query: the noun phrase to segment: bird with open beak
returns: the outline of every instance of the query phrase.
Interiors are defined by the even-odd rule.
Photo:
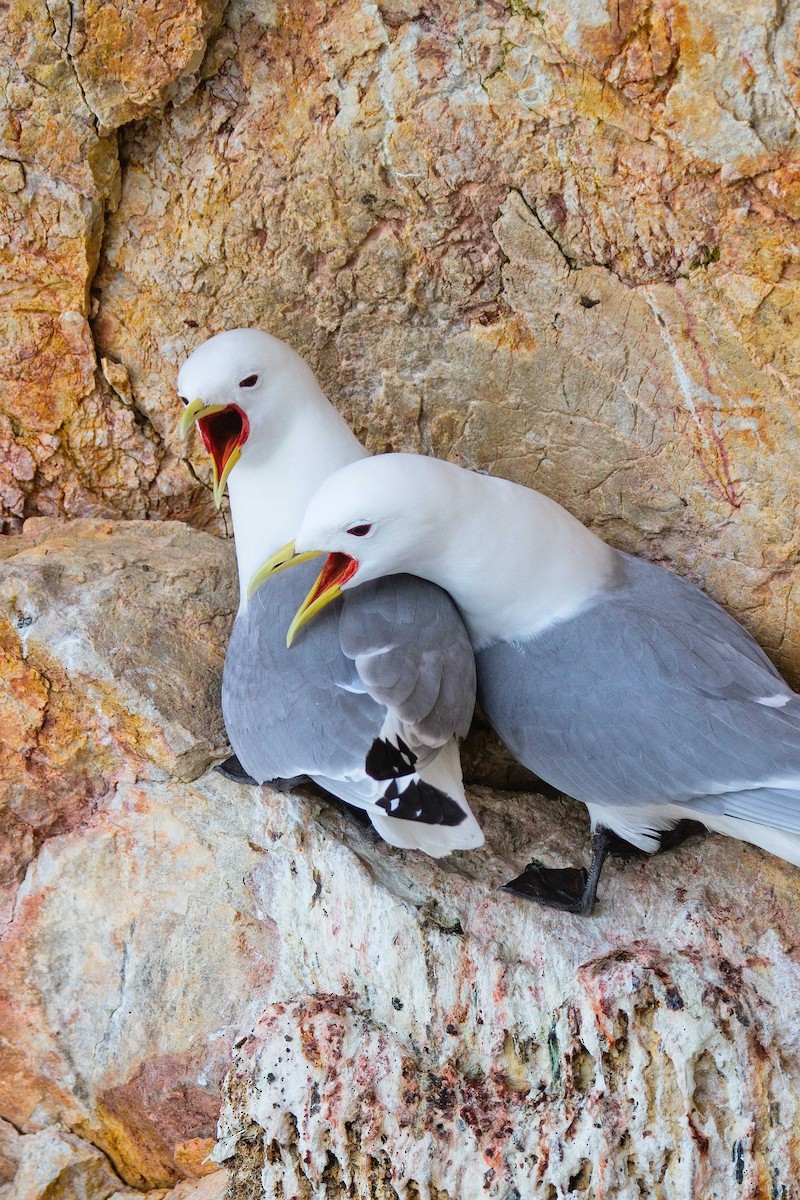
[[[402,572],[412,572],[446,589],[458,606],[476,650],[479,698],[487,717],[513,754],[543,780],[588,805],[593,831],[594,853],[590,869],[551,871],[533,863],[508,888],[552,906],[583,914],[592,911],[601,870],[614,834],[645,851],[657,850],[661,835],[686,819],[751,843],[800,866],[800,700],[745,629],[698,588],[665,569],[607,546],[558,504],[531,489],[421,456],[390,454],[352,464],[326,479],[310,502],[292,547],[283,548],[281,567],[315,549],[329,552],[323,569],[289,626],[290,641],[313,618],[323,618],[331,600]]]
[[[224,664],[222,706],[231,745],[244,771],[258,783],[307,776],[340,799],[365,811],[382,838],[398,847],[420,849],[435,857],[480,846],[484,838],[464,795],[458,742],[468,731],[475,701],[475,665],[469,638],[452,601],[437,586],[407,576],[380,581],[322,617],[299,653],[287,651],[284,632],[304,587],[296,572],[281,575],[248,595],[247,583],[256,569],[294,535],[313,491],[334,471],[367,453],[328,401],[307,364],[286,344],[260,330],[240,329],[219,334],[199,346],[179,369],[178,390],[185,406],[179,429],[186,436],[196,423],[212,462],[214,497],[218,505],[228,488],[240,584],[240,605]],[[309,581],[315,568],[302,564]]]

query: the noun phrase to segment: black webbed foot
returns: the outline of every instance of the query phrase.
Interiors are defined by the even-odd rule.
[[[696,820],[682,819],[670,830],[664,831],[661,835],[659,851],[670,850],[675,848],[692,836],[706,833],[706,827]]]
[[[233,754],[223,762],[216,765],[213,769],[225,778],[238,783],[249,785],[258,786],[257,781],[248,774],[242,766],[236,755]]]
[[[563,911],[575,912],[579,911],[588,876],[585,868],[547,868],[534,860],[514,879],[502,887],[503,890]]]
[[[591,915],[594,909],[598,884],[603,865],[616,836],[605,827],[597,826],[592,838],[593,858],[588,872],[582,868],[568,868],[556,869],[543,867],[534,861],[514,880],[504,888],[550,907],[580,915]]]

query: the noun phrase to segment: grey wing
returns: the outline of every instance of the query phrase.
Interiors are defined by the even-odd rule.
[[[779,780],[800,782],[800,701],[745,629],[698,589],[658,567],[621,555],[620,586],[589,610],[521,646],[497,643],[478,655],[480,696],[490,719],[514,753],[548,782],[586,803],[611,806],[693,802],[735,815],[728,801],[710,799],[760,789]],[[774,821],[800,829],[800,805],[787,796],[793,814],[781,816],[778,796]],[[762,810],[761,821],[771,822]]]
[[[340,625],[341,644],[368,693],[386,709],[390,720],[413,751],[443,746],[452,736],[464,737],[469,728],[475,704],[476,680],[474,653],[462,620],[450,596],[435,585],[407,575],[395,575],[356,588],[346,594]]]
[[[352,660],[343,653],[339,632],[341,606],[332,604],[305,628],[290,650],[284,645],[288,626],[319,570],[313,561],[279,574],[261,586],[236,620],[225,661],[222,696],[223,712],[232,747],[247,772],[259,781],[307,774],[341,780],[363,765],[367,752],[382,727],[385,710],[366,692]]]

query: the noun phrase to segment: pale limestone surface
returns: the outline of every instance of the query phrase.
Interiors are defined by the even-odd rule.
[[[675,854],[610,870],[604,879],[599,913],[592,921],[535,909],[494,889],[519,861],[520,824],[548,862],[562,864],[586,831],[573,806],[483,792],[471,795],[487,833],[488,850],[437,866],[348,835],[345,842],[313,823],[276,845],[252,879],[276,925],[283,951],[268,1005],[230,1075],[217,1156],[232,1170],[233,1198],[376,1196],[382,1200],[565,1197],[665,1200],[797,1197],[800,1159],[800,1025],[797,1018],[799,873],[721,838],[696,839]]]
[[[259,991],[273,964],[269,925],[257,918],[244,879],[260,850],[263,800],[258,790],[238,788],[206,769],[227,750],[218,704],[223,653],[237,599],[231,545],[178,524],[33,521],[23,536],[2,539],[0,677],[2,681],[3,751],[0,757],[0,809],[2,817],[0,1024],[0,1113],[26,1134],[62,1125],[102,1148],[125,1183],[152,1187],[203,1174],[214,1134],[220,1084],[236,1037],[260,1009]]]
[[[176,436],[175,373],[181,358],[209,334],[236,324],[259,324],[287,339],[311,361],[331,397],[373,449],[392,447],[432,452],[542,487],[618,544],[678,566],[736,611],[797,681],[800,670],[800,619],[794,584],[798,559],[798,324],[800,309],[798,130],[800,0],[664,0],[439,1],[430,9],[413,0],[276,3],[266,0],[175,4],[170,0],[64,4],[13,0],[0,68],[7,97],[0,176],[7,229],[0,266],[8,276],[0,494],[10,528],[28,513],[174,515],[222,531],[209,501],[207,460],[196,447],[189,463]]]
[[[470,802],[486,830],[487,848],[440,862],[394,850],[345,818],[325,799],[232,784],[207,767],[225,752],[217,694],[223,650],[236,600],[231,546],[178,523],[36,520],[0,544],[4,740],[0,800],[5,851],[0,932],[0,1182],[4,1200],[100,1200],[178,1186],[170,1200],[220,1200],[224,1179],[208,1172],[223,1077],[234,1057],[216,1158],[231,1170],[231,1200],[363,1196],[380,1199],[562,1196],[796,1200],[800,1165],[800,872],[753,848],[717,837],[694,838],[678,851],[606,869],[596,918],[588,920],[540,909],[497,890],[535,854],[554,866],[586,859],[587,828],[582,806],[529,794],[470,788]]]

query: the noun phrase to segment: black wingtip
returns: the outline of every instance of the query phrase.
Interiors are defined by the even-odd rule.
[[[375,780],[395,779],[410,775],[414,772],[417,757],[399,736],[396,745],[386,739],[376,737],[367,753],[365,761],[365,768],[368,775]]]
[[[411,780],[403,790],[399,790],[397,784],[393,781],[377,804],[381,808],[390,816],[398,819],[415,821],[424,824],[454,827],[462,823],[466,818],[466,812],[449,796],[443,791],[421,780]]]

